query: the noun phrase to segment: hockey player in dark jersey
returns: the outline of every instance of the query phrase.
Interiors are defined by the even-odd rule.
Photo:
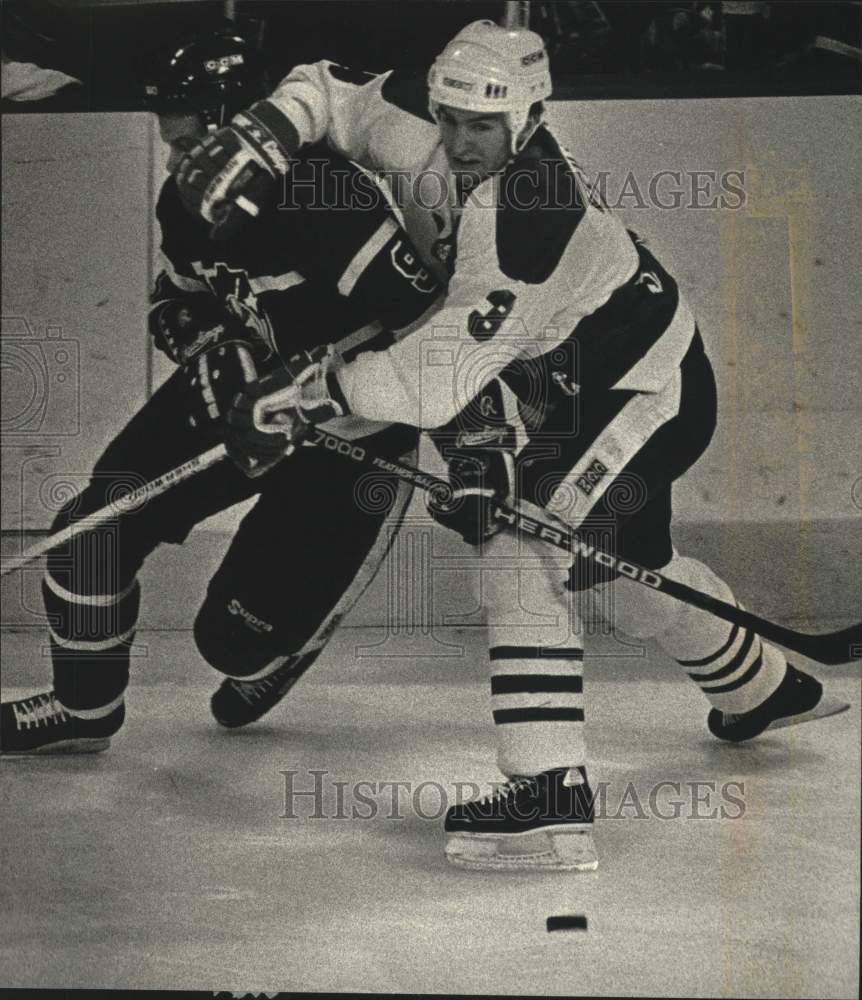
[[[515,397],[526,443],[516,454],[512,429],[501,419],[484,436],[450,441],[455,501],[433,515],[516,570],[491,567],[476,575],[489,616],[491,699],[498,740],[498,765],[510,780],[489,799],[451,808],[446,818],[447,858],[468,868],[596,868],[584,735],[582,598],[604,606],[613,590],[615,624],[629,636],[654,638],[703,692],[711,705],[707,726],[720,740],[746,741],[768,728],[831,714],[847,706],[824,699],[821,685],[757,635],[632,582],[612,568],[599,575],[586,563],[559,564],[541,544],[500,532],[489,516],[494,498],[510,498],[546,521],[556,518],[631,560],[732,603],[731,589],[704,564],[675,550],[671,536],[672,486],[705,451],[716,424],[716,386],[700,333],[674,279],[647,248],[591,192],[588,181],[543,119],[551,82],[542,40],[533,33],[476,21],[457,35],[432,66],[425,95],[412,95],[395,73],[364,77],[327,62],[295,68],[268,99],[257,103],[184,159],[178,174],[182,196],[212,224],[215,235],[240,230],[250,206],[241,201],[281,179],[297,149],[325,138],[348,156],[388,177],[407,227],[427,266],[449,274],[446,302],[430,321],[382,352],[361,354],[350,363],[328,358],[299,386],[280,374],[249,387],[232,416],[233,452],[252,456],[267,445],[266,414],[278,414],[293,445],[307,432],[307,413],[351,413],[433,429],[446,425],[489,379],[501,377]]]
[[[373,578],[399,526],[410,492],[396,483],[364,502],[355,470],[324,450],[300,448],[290,463],[241,471],[225,460],[175,487],[119,521],[87,531],[49,554],[43,588],[53,662],[53,690],[2,705],[2,753],[84,752],[104,749],[121,725],[140,598],[137,574],[146,557],[161,543],[179,544],[205,518],[256,495],[208,588],[193,628],[199,652],[225,679],[211,701],[216,721],[233,728],[257,719],[277,702],[319,653],[336,626]],[[264,372],[307,367],[311,349],[348,337],[335,348],[349,358],[359,344],[385,346],[391,333],[419,319],[437,299],[438,285],[423,267],[375,181],[331,150],[309,148],[296,164],[294,202],[268,208],[231,245],[211,241],[208,225],[186,212],[171,176],[160,191],[157,208],[164,262],[153,292],[149,324],[156,345],[179,367],[104,450],[83,493],[56,517],[53,532],[106,505],[120,488],[146,483],[223,440],[225,410],[241,387]],[[174,53],[149,90],[173,162],[207,131],[256,96],[260,83],[254,51],[244,38],[229,29],[198,37]],[[417,430],[349,416],[334,423],[348,438],[366,438],[392,459],[412,453]],[[349,198],[361,199],[361,210],[350,210]]]

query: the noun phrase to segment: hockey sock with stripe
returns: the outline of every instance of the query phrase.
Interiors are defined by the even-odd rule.
[[[534,775],[553,768],[585,765],[582,630],[571,593],[565,588],[566,565],[556,566],[544,547],[507,536],[497,536],[488,547],[495,561],[502,555],[509,562],[517,556],[516,565],[482,570],[482,599],[487,609],[488,620],[491,703],[498,744],[498,767],[507,775]]]
[[[62,583],[56,578],[61,575],[50,566],[43,581],[43,597],[48,618],[55,690],[58,702],[73,716],[92,719],[106,716],[122,702],[129,677],[130,651],[134,638],[140,603],[140,589],[136,580],[117,592],[88,592],[82,580],[71,581],[66,573]]]
[[[782,653],[748,629],[732,625],[706,612],[621,578],[608,585],[614,587],[614,622],[626,634],[639,638],[654,638],[664,651],[678,662],[689,678],[698,685],[713,707],[720,711],[735,714],[748,712],[760,705],[777,689],[786,672],[786,662]],[[695,559],[675,555],[671,562],[658,570],[665,575],[730,603],[736,603],[731,590],[709,567]]]

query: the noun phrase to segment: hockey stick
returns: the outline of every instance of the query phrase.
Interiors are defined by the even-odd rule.
[[[822,664],[834,665],[862,659],[862,622],[831,633],[807,634],[777,624],[625,559],[614,556],[582,541],[576,533],[561,524],[552,525],[531,517],[505,504],[497,503],[493,512],[494,517],[519,534],[536,538],[607,568],[613,569],[626,578],[708,612],[728,622],[751,630],[763,637]],[[446,481],[416,468],[371,454],[362,446],[315,426],[306,442],[341,455],[360,464],[394,475],[397,479],[442,497],[452,492]]]
[[[0,576],[4,576],[21,568],[56,547],[67,542],[78,535],[118,516],[133,510],[181,482],[188,479],[225,458],[227,453],[224,445],[218,445],[123,496],[102,508],[49,536],[19,555],[2,561]]]

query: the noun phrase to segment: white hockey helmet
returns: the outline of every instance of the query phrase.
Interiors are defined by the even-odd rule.
[[[530,109],[535,102],[542,101],[551,94],[552,87],[547,54],[541,36],[527,29],[507,29],[487,20],[480,20],[467,25],[453,38],[434,62],[429,72],[429,112],[437,122],[439,105],[444,105],[468,111],[504,113],[511,134],[512,154],[517,153],[529,137],[516,144],[517,137],[527,123]]]

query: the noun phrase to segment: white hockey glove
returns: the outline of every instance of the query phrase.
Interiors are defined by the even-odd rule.
[[[451,496],[444,499],[432,493],[426,494],[427,509],[433,518],[444,526],[459,533],[468,544],[478,545],[499,532],[505,526],[493,517],[494,503],[505,500],[511,502],[515,487],[515,461],[516,439],[515,428],[508,424],[477,430],[459,432],[454,444],[442,448],[443,455],[448,461]]]
[[[345,406],[331,397],[331,386],[327,378],[331,368],[332,356],[321,349],[313,352],[303,352],[289,359],[283,368],[247,386],[235,400],[227,418],[226,446],[229,456],[240,469],[252,478],[262,475],[295,449],[313,425],[345,414]]]

